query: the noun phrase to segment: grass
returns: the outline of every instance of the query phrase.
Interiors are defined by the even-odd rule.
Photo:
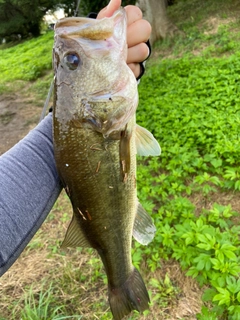
[[[0,50],[0,70],[1,74],[0,85],[0,94],[11,94],[16,92],[22,96],[22,100],[30,101],[33,96],[35,106],[36,105],[43,106],[43,104],[53,77],[52,66],[52,56],[53,36],[53,32],[51,31],[37,38],[34,38],[28,41],[24,41],[16,46],[13,46]]]
[[[138,159],[138,193],[142,204],[151,213],[157,227],[157,233],[153,242],[145,248],[134,242],[132,253],[134,265],[139,267],[147,285],[152,302],[151,310],[140,316],[135,312],[126,319],[189,319],[238,320],[240,299],[239,200],[240,181],[239,160],[240,152],[239,57],[240,38],[238,13],[240,9],[238,1],[189,1],[180,1],[169,9],[170,18],[185,32],[185,37],[180,36],[157,43],[153,52],[153,57],[147,66],[147,71],[139,86],[140,102],[137,114],[138,123],[154,133],[162,148],[162,155],[158,158]],[[112,319],[107,300],[107,282],[101,261],[93,250],[86,249],[68,250],[64,252],[59,248],[71,216],[71,209],[66,196],[62,194],[45,222],[14,266],[0,279],[0,319],[104,319]],[[8,88],[9,92],[14,92],[14,86],[9,86],[9,81],[13,81],[26,95],[30,89],[32,98],[43,101],[52,77],[50,70],[52,33],[0,52],[1,58],[0,70],[5,74],[0,81],[0,88]],[[36,69],[30,65],[39,57]],[[13,55],[20,57],[12,64]]]
[[[239,12],[239,5],[237,0],[232,0],[227,2],[222,0],[216,1],[207,0],[203,2],[196,0],[192,1],[178,1],[175,5],[170,8],[169,15],[171,19],[185,34],[185,36],[178,36],[173,39],[168,39],[158,43],[160,50],[160,56],[166,58],[170,54],[173,56],[178,57],[186,53],[195,55],[199,54],[205,58],[212,56],[219,56],[225,54],[230,54],[239,50],[239,42],[240,34],[239,29],[240,21],[236,13]]]
[[[2,76],[1,78],[3,83],[8,82],[14,80],[25,80],[29,81],[34,80],[43,75],[46,71],[51,69],[52,63],[50,54],[53,44],[53,32],[49,32],[40,37],[25,41],[17,46],[17,53],[16,51],[16,47],[11,47],[0,51],[0,68]]]

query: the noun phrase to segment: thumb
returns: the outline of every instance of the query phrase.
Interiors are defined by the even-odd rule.
[[[97,17],[97,19],[100,19],[106,17],[111,17],[116,10],[121,6],[121,2],[123,1],[119,0],[110,0],[109,4],[103,9],[100,11]]]

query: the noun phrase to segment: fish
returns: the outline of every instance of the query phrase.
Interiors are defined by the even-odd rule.
[[[59,176],[72,205],[73,215],[62,244],[62,248],[71,247],[91,247],[97,251],[103,263],[108,281],[108,299],[114,320],[119,320],[134,310],[141,312],[149,308],[149,295],[140,273],[132,264],[131,250],[133,237],[145,246],[153,239],[156,229],[152,220],[139,202],[137,196],[136,171],[136,154],[146,156],[150,155],[154,156],[159,155],[161,150],[157,141],[149,131],[136,124],[136,111],[138,104],[138,91],[136,78],[126,63],[127,53],[126,33],[127,19],[125,10],[121,7],[110,18],[96,19],[77,17],[63,18],[56,23],[55,30],[53,53],[54,77],[53,128],[54,154]]]

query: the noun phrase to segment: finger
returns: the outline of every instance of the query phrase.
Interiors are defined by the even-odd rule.
[[[129,5],[123,8],[125,9],[127,16],[127,22],[128,26],[135,22],[136,21],[142,19],[142,12],[138,7],[131,5]]]
[[[116,10],[121,6],[121,2],[123,1],[119,0],[110,0],[109,4],[105,8],[100,11],[97,17],[97,19],[100,19],[106,17],[111,17]]]
[[[129,68],[132,70],[136,78],[140,75],[140,71],[141,71],[139,63],[130,63],[132,64],[128,64]]]
[[[146,20],[141,19],[136,21],[127,27],[127,40],[128,46],[129,48],[143,42],[145,42],[150,38],[151,32],[151,27],[150,23]]]
[[[149,55],[149,50],[148,46],[144,43],[141,43],[128,49],[127,62],[128,64],[133,63],[137,63],[145,61]]]

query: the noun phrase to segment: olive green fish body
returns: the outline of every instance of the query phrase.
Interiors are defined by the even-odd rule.
[[[114,319],[119,320],[133,310],[143,311],[148,308],[149,298],[146,288],[140,274],[132,265],[131,253],[132,235],[142,244],[148,244],[154,236],[155,228],[150,218],[138,202],[136,184],[136,152],[141,155],[156,155],[160,153],[160,147],[151,134],[147,130],[136,125],[135,114],[138,102],[137,82],[132,72],[126,64],[127,48],[126,41],[126,15],[124,9],[119,9],[112,17],[99,20],[80,18],[67,18],[59,21],[55,27],[55,41],[53,53],[55,76],[55,85],[53,123],[54,150],[57,168],[64,187],[71,201],[73,209],[73,217],[63,242],[64,247],[74,247],[83,246],[96,248],[104,264],[108,278],[109,300]]]
[[[55,143],[55,155],[57,166],[66,190],[71,200],[74,211],[74,215],[90,245],[97,250],[103,259],[108,277],[110,285],[114,287],[122,285],[133,269],[131,261],[131,253],[132,233],[134,218],[136,210],[136,164],[135,156],[131,158],[131,168],[128,179],[124,182],[124,178],[122,173],[119,156],[119,148],[120,140],[113,140],[109,138],[104,138],[102,134],[89,129],[69,127],[68,134],[62,141],[60,133],[56,133],[59,127],[57,123],[54,123],[55,133],[59,137]],[[119,257],[117,264],[116,257]],[[132,149],[134,149],[134,144],[132,144]]]

